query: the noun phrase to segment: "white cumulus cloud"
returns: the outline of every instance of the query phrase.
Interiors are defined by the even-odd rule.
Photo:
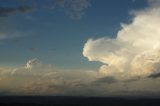
[[[151,74],[160,72],[159,71],[160,61],[160,29],[159,31],[160,24],[160,6],[154,6],[153,4],[157,4],[157,0],[149,0],[149,2],[151,6],[142,11],[143,10],[134,12],[134,18],[133,18],[131,23],[127,24],[122,24],[122,29],[118,31],[117,36],[117,37],[112,39],[106,38],[93,39],[89,39],[84,46],[83,51],[83,55],[88,58],[89,61],[98,61],[104,64],[100,68],[100,72],[104,73],[106,75],[111,76],[115,76],[119,78],[127,78],[133,76],[138,76],[145,77]]]

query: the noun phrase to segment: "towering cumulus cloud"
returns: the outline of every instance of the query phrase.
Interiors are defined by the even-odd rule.
[[[137,76],[144,77],[148,76],[152,74],[156,74],[160,73],[159,69],[160,67],[160,32],[159,27],[160,29],[160,2],[157,0],[149,0],[149,7],[142,11],[136,11],[132,12],[134,17],[131,23],[127,24],[122,24],[122,29],[118,31],[117,36],[116,38],[112,39],[105,38],[93,39],[89,39],[86,43],[83,49],[83,55],[88,58],[89,61],[98,61],[104,64],[100,68],[100,72],[104,73],[107,76],[114,76],[121,79],[124,79]]]

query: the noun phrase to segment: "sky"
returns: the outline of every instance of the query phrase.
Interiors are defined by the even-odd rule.
[[[0,96],[7,95],[36,95],[69,96],[149,96],[160,96],[160,90],[158,89],[160,86],[160,70],[160,29],[160,1],[158,0],[87,0],[11,0],[0,0]]]

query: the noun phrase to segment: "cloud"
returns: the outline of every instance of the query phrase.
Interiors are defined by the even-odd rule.
[[[152,95],[151,93],[155,93],[153,95],[159,95],[160,91],[158,88],[160,87],[159,69],[160,67],[160,46],[159,42],[160,40],[159,33],[160,35],[159,27],[160,15],[160,11],[159,7],[155,6],[150,6],[149,8],[133,13],[134,17],[131,23],[126,24],[122,24],[122,28],[117,34],[117,38],[105,38],[107,37],[96,39],[92,38],[88,40],[84,46],[83,51],[83,55],[88,58],[89,61],[97,61],[102,63],[103,65],[99,68],[99,72],[91,70],[86,70],[74,69],[76,70],[59,69],[53,65],[47,64],[36,58],[31,59],[27,61],[25,65],[14,68],[0,68],[0,93],[3,95],[7,94],[8,95],[70,95],[77,96],[81,95],[86,96],[99,96],[122,95],[139,95]],[[59,2],[62,7],[66,5],[66,1]]]
[[[125,80],[121,81],[125,83],[126,83],[138,81],[142,79],[141,77],[132,77],[132,78]],[[144,77],[144,79],[145,79],[145,78]]]
[[[148,4],[152,7],[154,8],[155,7],[159,7],[160,5],[160,1],[158,0],[148,0]]]
[[[0,7],[0,17],[5,17],[6,16],[13,15],[19,12],[23,13],[27,13],[27,12],[31,11],[32,8],[31,8],[27,6],[22,6],[24,7],[18,7],[14,8],[10,7]]]
[[[113,77],[101,77],[103,78],[98,78],[97,80],[92,83],[95,84],[108,83],[109,84],[116,83],[119,81],[117,80]]]
[[[36,58],[35,58],[31,60],[29,60],[26,64],[25,69],[29,69],[29,70],[33,69],[33,68],[38,66],[43,64],[41,62],[41,61]]]
[[[19,31],[15,30],[13,31],[11,30],[7,32],[8,31],[4,30],[6,31],[0,30],[1,31],[0,34],[0,41],[9,39],[13,39],[23,37],[27,35],[28,34],[30,34],[26,32],[25,34]]]
[[[66,0],[55,0],[55,3],[57,6],[64,7],[64,6],[66,2]]]
[[[57,0],[41,1],[34,1],[22,0],[24,1],[17,0],[11,1],[7,0],[9,1],[0,1],[0,3],[4,3],[8,5],[4,6],[0,6],[0,41],[8,39],[14,39],[12,38],[22,37],[25,35],[31,35],[29,34],[25,34],[31,31],[28,31],[24,33],[19,31],[20,30],[15,29],[14,30],[15,24],[13,28],[12,26],[8,20],[12,20],[9,18],[5,18],[8,17],[15,16],[20,13],[27,14],[25,17],[26,19],[33,20],[32,16],[29,16],[31,15],[26,13],[41,11],[42,9],[46,11],[55,11],[55,9],[62,9],[65,14],[66,14],[72,19],[78,20],[81,19],[85,12],[88,7],[89,9],[90,4],[90,0]],[[12,3],[16,5],[14,7],[9,4]],[[54,10],[52,9],[54,6]],[[43,2],[43,6],[42,4]],[[5,21],[6,20],[8,21]]]
[[[160,91],[157,87],[160,87],[159,78],[151,79],[153,78],[144,78],[144,79],[137,77],[132,78],[125,80],[120,80],[112,76],[103,76],[97,72],[96,71],[88,70],[66,70],[58,69],[52,65],[48,64],[46,64],[38,59],[37,58],[33,58],[33,59],[28,60],[25,65],[17,67],[18,68],[1,68],[0,71],[0,95],[50,95],[55,96],[53,95],[72,96],[103,96],[124,95],[132,95],[132,93],[135,93],[135,95],[147,95],[151,93],[152,92],[157,95],[158,95]],[[27,65],[28,63],[29,67]]]
[[[62,70],[58,69],[52,65],[43,63],[43,62],[36,58],[35,58],[28,60],[24,66],[22,66],[15,68],[1,68],[0,73],[0,83],[1,83],[0,87],[0,91],[6,90],[6,92],[10,92],[6,95],[79,95],[83,94],[84,95],[88,93],[89,86],[90,84],[89,83],[93,81],[97,76],[97,72],[86,70]],[[75,94],[73,94],[73,92],[78,92]]]
[[[56,74],[56,68],[55,68],[50,64],[44,64],[43,62],[36,58],[35,58],[28,60],[25,66],[19,67],[12,70],[11,73],[13,76],[28,76],[33,77],[31,76],[38,77],[42,77],[51,75]]]
[[[69,0],[66,2],[66,6],[67,10],[66,13],[73,19],[81,19],[84,14],[86,9],[91,6],[91,5],[89,1],[91,0]]]
[[[28,14],[24,16],[26,19],[33,20],[32,16],[29,16],[31,15],[26,13],[41,11],[42,9],[46,11],[55,11],[55,9],[62,9],[64,13],[65,13],[72,19],[78,20],[81,19],[85,12],[88,7],[89,9],[90,4],[90,0],[56,0],[42,1],[42,2],[38,1],[34,1],[22,0],[24,1],[17,0],[11,1],[7,0],[9,1],[0,1],[0,3],[4,3],[8,5],[4,6],[0,6],[0,41],[8,39],[11,39],[19,37],[26,35],[28,34],[24,34],[30,32],[31,31],[28,31],[24,33],[21,32],[16,29],[14,29],[15,25],[13,28],[10,24],[8,26],[7,20],[9,23],[10,18],[6,18],[6,17],[10,17],[20,13]],[[12,3],[16,5],[14,7],[9,4]],[[52,9],[54,6],[54,10]],[[6,19],[7,21],[5,21]],[[43,3],[43,6],[42,4]]]
[[[7,19],[8,18],[1,18],[1,15],[0,17],[0,42],[2,43],[4,41],[14,39],[18,39],[22,37],[27,37],[25,36],[33,35],[33,32],[29,31],[20,31],[20,28],[17,28],[17,24],[15,20],[15,24],[13,21],[14,24],[13,25],[11,24],[13,20],[12,21]]]
[[[65,11],[67,15],[73,19],[81,19],[81,18],[84,14],[86,9],[90,6],[91,6],[90,1],[91,0],[57,0],[43,1],[43,5],[39,5],[41,4],[37,1],[30,1],[24,0],[26,1],[21,1],[15,0],[14,2],[20,5],[16,6],[17,7],[0,7],[0,17],[3,17],[13,15],[19,13],[27,13],[33,10],[39,10],[39,8],[47,9],[45,8],[50,9],[60,8],[64,9],[64,13]]]
[[[82,17],[85,13],[86,9],[88,9],[91,5],[90,1],[92,0],[55,0],[51,6],[50,5],[51,9],[60,8],[64,9],[64,11],[71,19],[75,19],[78,20],[82,18]]]
[[[149,78],[159,78],[160,77],[160,73],[155,73],[157,74],[152,74],[147,77]]]
[[[159,72],[160,60],[160,30],[159,31],[160,23],[159,25],[160,17],[160,6],[153,6],[153,5],[143,10],[137,11],[133,13],[134,17],[131,23],[125,24],[121,24],[122,29],[118,31],[117,36],[116,38],[109,38],[89,39],[85,44],[83,50],[83,55],[88,58],[89,61],[98,61],[104,64],[100,67],[99,71],[107,76],[114,76],[120,79],[126,79],[132,77],[138,76],[145,77],[151,74]],[[158,2],[158,0],[152,0],[148,2],[152,2],[153,4]]]

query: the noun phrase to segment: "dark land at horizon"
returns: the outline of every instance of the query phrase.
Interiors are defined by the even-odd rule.
[[[160,106],[160,99],[159,97],[155,98],[141,97],[81,97],[63,96],[0,96],[0,106],[10,106],[14,105],[19,106],[19,105],[24,106]]]

